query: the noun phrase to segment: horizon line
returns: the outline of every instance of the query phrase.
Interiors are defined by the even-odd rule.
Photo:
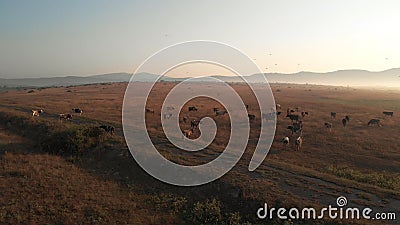
[[[135,73],[125,72],[107,72],[105,73],[90,74],[80,75],[52,75],[44,77],[37,76],[33,75],[32,77],[22,77],[18,78],[6,77],[1,77],[0,75],[0,79],[8,79],[6,80],[16,79],[20,80],[21,79],[37,79],[56,78],[77,77],[90,77],[103,75],[122,74],[129,74],[131,75]],[[375,71],[363,69],[340,69],[323,72],[304,71],[300,71],[291,73],[275,72],[269,72],[255,73],[258,74],[275,74],[288,75],[292,75],[302,73],[326,74],[331,73],[345,71],[362,71],[366,72],[375,73],[385,72],[391,70],[400,69],[400,67],[393,67],[395,68],[391,68],[383,70]],[[226,75],[211,74],[203,76],[219,76],[232,77],[236,77],[231,75]],[[144,73],[157,75],[159,74],[155,74],[148,72],[141,72]],[[256,74],[251,74],[249,75],[241,75],[244,76],[251,76]],[[181,78],[186,78],[184,77],[178,77]]]

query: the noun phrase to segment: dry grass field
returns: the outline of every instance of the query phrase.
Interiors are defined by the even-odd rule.
[[[272,207],[325,207],[336,204],[336,198],[342,195],[347,197],[350,206],[370,207],[376,212],[399,212],[400,200],[400,90],[373,90],[342,87],[307,85],[271,84],[276,102],[282,106],[282,113],[278,118],[275,140],[269,153],[262,165],[253,172],[249,172],[247,168],[259,137],[260,113],[255,98],[245,84],[231,84],[249,107],[248,112],[256,115],[255,121],[251,122],[250,138],[245,154],[234,169],[217,181],[197,187],[179,187],[163,183],[153,178],[141,169],[130,155],[123,138],[121,120],[122,102],[127,83],[114,83],[27,90],[9,90],[0,94],[0,223],[64,224],[87,223],[116,224],[335,224],[399,224],[399,218],[395,221],[320,220],[304,221],[259,220],[256,216],[256,210],[266,202]],[[230,133],[229,115],[217,117],[218,131],[213,143],[204,150],[194,153],[183,152],[171,145],[163,133],[160,118],[160,109],[163,99],[175,83],[157,83],[146,105],[155,110],[154,115],[147,115],[146,122],[153,143],[164,156],[181,164],[196,165],[207,162],[218,156],[227,144]],[[300,150],[296,151],[293,142],[284,150],[279,139],[292,134],[285,128],[292,123],[286,116],[287,107],[299,107],[301,111],[306,111],[310,114],[303,118],[303,131],[304,143]],[[205,98],[196,98],[186,104],[198,107],[198,112],[181,111],[180,117],[187,116],[191,120],[208,116],[215,118],[213,107],[222,107],[215,101]],[[92,128],[102,124],[115,126],[116,132],[114,137],[99,131],[97,135],[87,135]],[[74,115],[71,121],[58,122],[58,113],[70,113],[75,106],[83,109],[83,115]],[[373,118],[380,119],[382,126],[367,126],[368,121]],[[44,113],[38,117],[31,117],[31,109],[44,109]],[[340,121],[348,114],[351,119],[345,128]],[[394,117],[383,116],[382,111],[394,111]],[[326,121],[333,124],[331,132],[323,126]],[[337,112],[336,118],[331,118],[330,112]],[[181,123],[182,129],[187,129],[190,125]]]

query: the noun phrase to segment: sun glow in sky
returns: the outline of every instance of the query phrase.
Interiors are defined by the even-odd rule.
[[[189,40],[211,40],[225,43],[240,49],[252,58],[264,72],[292,73],[302,71],[325,72],[346,69],[361,69],[377,71],[400,67],[400,2],[395,0],[389,1],[296,1],[159,1],[60,1],[41,0],[37,1],[0,1],[0,78],[25,77],[36,77],[97,74],[113,72],[132,72],[148,57],[157,51],[170,45]],[[210,66],[204,73],[215,74],[223,71]]]

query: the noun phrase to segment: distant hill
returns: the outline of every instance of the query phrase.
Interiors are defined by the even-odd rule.
[[[393,69],[377,72],[373,72],[362,70],[342,70],[324,73],[302,72],[290,74],[272,73],[249,75],[251,76],[245,76],[249,82],[260,82],[264,75],[270,83],[286,83],[332,85],[347,86],[363,86],[386,87],[400,87],[400,68]],[[112,74],[107,74],[88,76],[84,77],[80,76],[53,77],[49,78],[35,78],[13,79],[0,79],[0,87],[38,87],[61,86],[78,85],[98,83],[119,82],[126,82],[130,80],[132,74],[126,73],[110,73]],[[135,81],[144,81],[142,82],[153,80],[158,75],[147,73],[135,74]],[[227,82],[242,82],[241,78],[229,76],[211,76]],[[181,81],[186,78],[173,78],[165,76],[160,80],[167,81]]]
[[[33,78],[11,79],[0,79],[0,86],[15,87],[39,87],[58,86],[62,86],[77,85],[97,83],[118,82],[127,81],[131,78],[131,74],[125,73],[111,73],[113,74],[108,74],[89,76],[85,77],[79,76],[53,77],[47,78]]]

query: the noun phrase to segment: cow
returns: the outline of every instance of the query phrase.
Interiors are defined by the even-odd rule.
[[[193,120],[192,120],[190,124],[192,129],[197,128],[198,128],[198,126],[200,122],[201,121]]]
[[[348,122],[346,118],[343,118],[342,121],[343,127],[346,127],[347,122]]]
[[[73,113],[80,114],[81,115],[83,111],[82,109],[78,108],[73,108],[72,111]]]
[[[145,112],[148,113],[153,114],[154,116],[155,111],[153,109],[147,108],[146,107]]]
[[[198,109],[194,106],[189,106],[188,109],[189,113],[191,111],[198,111]]]
[[[382,113],[386,116],[394,117],[393,116],[394,112],[392,111],[385,111]]]
[[[302,128],[303,130],[302,122],[300,121],[296,123],[292,123],[294,124],[288,126],[287,129],[291,131],[291,135],[294,135],[292,134],[296,133],[300,135],[302,135]]]
[[[262,113],[262,119],[268,120],[272,120],[276,118],[276,114],[273,112],[269,113]]]
[[[62,122],[62,120],[71,120],[72,119],[72,115],[70,114],[59,114],[59,121]]]
[[[328,130],[329,128],[330,133],[332,128],[332,123],[326,122],[325,121],[324,125]]]
[[[220,111],[217,110],[215,113],[216,113],[216,116],[223,115],[224,115],[228,112],[226,110]]]
[[[295,126],[290,125],[286,128],[291,131],[291,133],[292,137],[294,133],[301,135],[302,135],[302,128],[295,127]]]
[[[214,107],[213,110],[214,114],[215,113],[219,110],[217,107]]]
[[[280,104],[276,104],[276,109],[281,109],[281,105]]]
[[[183,117],[183,121],[185,124],[188,120],[188,117],[186,116]]]
[[[296,139],[295,144],[297,152],[299,149],[300,151],[301,145],[302,147],[303,140],[302,136],[300,136]]]
[[[347,114],[345,117],[345,118],[347,121],[348,123],[350,119],[350,118]]]
[[[308,117],[309,113],[307,112],[301,112],[302,117],[305,117],[307,115]]]
[[[194,132],[193,128],[187,130],[183,130],[182,132],[184,136],[185,137],[189,138]]]
[[[331,117],[332,118],[336,118],[337,113],[336,112],[332,112],[330,113]]]
[[[246,109],[249,109],[250,106],[247,104],[246,105]]]
[[[44,112],[45,111],[41,109],[39,110],[31,110],[32,112],[32,116],[35,117],[35,116],[40,117],[38,116]]]
[[[286,111],[286,115],[291,115],[296,112],[296,111],[290,108],[289,107]]]
[[[248,114],[248,117],[250,121],[254,121],[256,117],[256,116],[252,114]]]
[[[381,126],[380,121],[379,119],[372,119],[368,122],[368,126],[372,125],[376,125]]]
[[[289,108],[287,108],[287,115],[290,115],[292,110]]]
[[[167,119],[172,118],[173,114],[171,113],[164,113],[163,115],[164,119]]]
[[[289,137],[285,136],[287,137],[282,138],[280,142],[283,144],[283,147],[285,150],[288,145],[289,145],[290,141]]]
[[[104,130],[104,131],[112,135],[114,134],[115,130],[116,129],[112,126],[108,125],[102,125],[98,127]]]
[[[282,113],[283,112],[279,111],[277,112],[276,113],[277,117],[278,116],[282,114]]]
[[[299,115],[291,114],[290,114],[285,117],[288,117],[292,122],[295,121],[299,121]]]

